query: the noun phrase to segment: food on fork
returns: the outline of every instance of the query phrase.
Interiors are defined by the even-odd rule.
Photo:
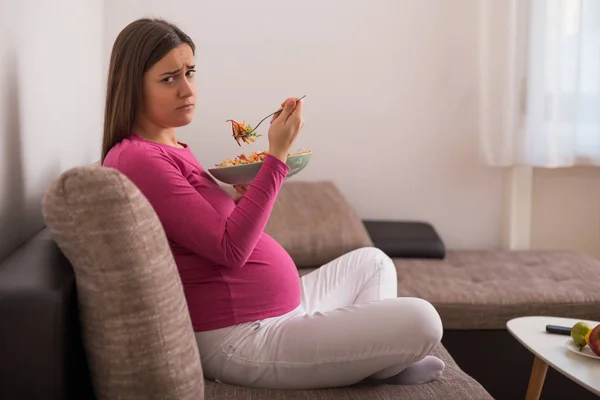
[[[252,132],[253,128],[249,125],[245,124],[245,121],[242,121],[241,123],[234,120],[227,120],[226,122],[232,122],[232,135],[240,147],[240,140],[247,144],[255,142],[255,138],[263,135],[257,133],[256,131]]]
[[[242,123],[230,119],[225,122],[232,122],[232,130],[233,136],[239,146],[241,146],[240,141],[242,141],[247,144],[255,142],[255,138],[263,135],[257,133],[250,125],[246,125],[244,120]],[[265,120],[270,117],[274,117],[274,115],[280,113],[283,109],[283,103],[281,108],[261,120],[256,126],[257,127]],[[295,98],[296,102],[303,99],[306,95],[299,98]]]

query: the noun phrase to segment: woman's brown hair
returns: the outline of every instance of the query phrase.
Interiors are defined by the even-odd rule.
[[[181,44],[188,44],[195,53],[195,46],[190,37],[173,24],[161,19],[142,18],[132,22],[120,32],[113,45],[108,76],[105,109],[101,164],[111,148],[123,139],[131,135],[141,103],[143,94],[143,74],[170,51]]]

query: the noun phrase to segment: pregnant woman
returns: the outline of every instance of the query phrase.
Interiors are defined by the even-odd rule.
[[[269,150],[257,177],[237,202],[208,174],[192,153],[188,145],[177,140],[176,129],[192,122],[196,102],[195,79],[195,45],[188,35],[164,20],[140,19],[126,26],[116,39],[112,50],[107,87],[102,158],[103,166],[118,169],[137,186],[153,206],[165,230],[182,280],[206,378],[233,384],[264,388],[303,389],[346,386],[365,380],[386,384],[421,384],[437,379],[443,372],[444,362],[427,354],[441,341],[442,327],[439,315],[431,304],[420,298],[398,298],[396,271],[391,259],[376,248],[361,248],[345,254],[300,279],[294,262],[281,245],[263,231],[289,168],[286,163],[288,150],[303,127],[303,102],[290,97],[283,102],[282,110],[272,121],[268,132]]]

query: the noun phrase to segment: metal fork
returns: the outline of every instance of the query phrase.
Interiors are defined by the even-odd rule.
[[[271,117],[276,114],[281,112],[284,109],[282,108],[278,110],[267,116],[260,121],[250,132],[246,132],[245,135],[248,135],[254,132],[262,122],[264,122],[267,118]],[[300,96],[297,101],[301,100],[307,96],[305,95],[301,97]]]

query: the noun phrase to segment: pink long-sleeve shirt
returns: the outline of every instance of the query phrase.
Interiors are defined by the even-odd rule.
[[[267,156],[257,176],[247,192],[237,205],[230,195],[202,168],[185,143],[182,148],[150,142],[134,134],[115,145],[106,156],[103,165],[120,171],[137,186],[153,206],[165,231],[180,274],[194,330],[200,332],[281,315],[294,309],[300,304],[300,281],[295,264],[284,248],[263,231],[289,166],[273,156]]]

